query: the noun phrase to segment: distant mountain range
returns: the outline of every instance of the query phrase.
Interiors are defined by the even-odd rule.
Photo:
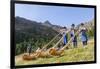
[[[19,43],[25,41],[23,40],[27,40],[27,41],[32,38],[34,38],[35,42],[36,41],[41,38],[46,39],[44,40],[49,40],[54,37],[54,36],[58,34],[57,30],[59,30],[57,29],[61,27],[59,26],[53,25],[48,21],[46,21],[43,23],[38,22],[29,20],[21,17],[15,17],[15,24],[16,38],[16,43]]]

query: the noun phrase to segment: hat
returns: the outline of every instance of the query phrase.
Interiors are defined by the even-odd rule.
[[[62,27],[65,29],[66,29],[66,27]]]
[[[84,25],[84,23],[81,23],[81,25]]]
[[[75,26],[75,24],[70,25],[73,26]]]

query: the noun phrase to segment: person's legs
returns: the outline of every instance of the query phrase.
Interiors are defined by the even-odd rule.
[[[73,42],[73,47],[75,47],[75,42]]]
[[[84,41],[82,42],[84,47],[85,46],[87,45],[87,41]]]
[[[85,45],[87,45],[87,41],[85,41]]]
[[[67,45],[65,44],[64,42],[63,46]]]
[[[31,52],[31,49],[29,49],[29,56]]]
[[[77,45],[77,37],[75,35],[73,42],[73,45],[76,49]]]
[[[27,52],[29,55],[29,47],[27,47]]]
[[[82,41],[83,46],[86,44],[84,43],[86,42]]]
[[[83,46],[87,45],[87,39],[88,41],[87,36],[86,34],[84,35],[83,36],[83,40],[82,38]]]
[[[74,49],[75,48],[77,47],[77,41],[73,42]]]
[[[77,48],[77,42],[76,40],[75,45]]]

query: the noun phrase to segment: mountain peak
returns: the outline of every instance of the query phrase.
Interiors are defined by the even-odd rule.
[[[52,25],[47,19],[44,23],[45,24],[47,24]]]
[[[47,20],[42,24],[49,27],[50,27],[53,25]]]

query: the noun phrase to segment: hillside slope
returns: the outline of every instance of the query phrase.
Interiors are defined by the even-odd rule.
[[[34,38],[34,40],[37,40],[39,38],[44,38],[49,40],[50,39],[59,33],[57,32],[51,28],[43,25],[41,23],[34,21],[29,20],[21,17],[16,17],[15,20],[15,24],[16,38],[16,43],[19,43],[25,41],[23,40],[29,41],[30,38]]]
[[[64,51],[64,55],[60,57],[55,56],[51,58],[39,58],[35,60],[27,61],[25,61],[21,59],[22,55],[17,56],[15,57],[15,61],[16,63],[14,64],[19,65],[27,65],[40,64],[46,64],[57,63],[61,63],[74,62],[88,61],[94,61],[94,46],[95,48],[94,43],[94,39],[90,39],[92,40],[89,40],[88,45],[86,47],[82,47],[82,44],[80,43],[78,43],[78,48],[74,48],[70,49]]]
[[[15,17],[15,35],[16,49],[16,53],[15,51],[16,55],[18,55],[22,53],[26,52],[27,48],[27,45],[30,44],[32,45],[33,52],[36,48],[44,46],[46,44],[54,37],[59,33],[50,27],[48,27],[44,25],[41,25],[43,24],[35,21],[33,21],[20,17],[16,16],[18,17]]]

